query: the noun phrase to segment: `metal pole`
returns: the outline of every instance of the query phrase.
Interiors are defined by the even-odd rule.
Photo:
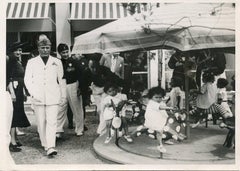
[[[186,126],[185,133],[188,139],[190,138],[190,124],[189,109],[189,79],[188,75],[189,69],[188,65],[189,61],[189,57],[190,56],[186,55],[184,68],[185,80],[185,100],[186,116]]]

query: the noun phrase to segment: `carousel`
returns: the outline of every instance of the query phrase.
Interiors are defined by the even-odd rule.
[[[176,53],[180,54],[177,62],[181,63],[183,67],[182,76],[182,80],[177,80],[183,83],[184,101],[176,108],[167,111],[168,118],[163,130],[162,138],[166,145],[167,153],[160,152],[155,148],[158,142],[156,136],[156,131],[144,127],[144,118],[147,102],[147,91],[138,92],[138,95],[134,94],[126,102],[126,117],[128,121],[130,133],[134,141],[130,143],[118,134],[122,122],[119,116],[119,112],[122,106],[113,106],[115,113],[112,123],[115,133],[115,137],[109,145],[104,144],[104,135],[96,139],[94,147],[96,152],[106,158],[111,159],[109,156],[117,155],[115,162],[122,163],[159,163],[159,159],[164,160],[180,161],[187,162],[187,161],[208,163],[210,161],[224,163],[228,159],[235,160],[235,120],[233,116],[226,120],[222,117],[216,117],[210,113],[204,117],[204,126],[194,128],[190,126],[194,121],[194,116],[190,115],[190,111],[196,108],[196,97],[195,90],[201,88],[201,71],[218,67],[219,60],[223,62],[219,56],[225,53],[235,54],[235,7],[230,4],[209,4],[203,3],[195,4],[191,4],[177,3],[179,4],[164,5],[146,12],[117,20],[75,38],[72,54],[80,54],[125,52],[139,49],[144,51],[148,51],[156,49],[173,49]],[[192,87],[191,81],[193,77],[192,71],[194,62],[197,66],[208,66],[200,70],[200,83],[196,80],[196,87]],[[227,102],[234,116],[235,106],[235,91],[228,92],[228,97]],[[127,153],[126,160],[120,158],[123,151]],[[212,72],[215,77],[223,73]],[[163,99],[167,104],[169,99],[167,97]],[[110,146],[115,146],[117,150],[110,149]],[[132,157],[137,160],[134,162],[130,162]],[[222,151],[226,155],[219,155]],[[138,156],[143,156],[142,160]],[[153,162],[148,160],[153,158]]]

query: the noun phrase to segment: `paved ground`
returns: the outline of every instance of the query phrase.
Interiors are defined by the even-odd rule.
[[[93,142],[97,136],[96,131],[97,123],[97,119],[93,112],[89,112],[91,113],[87,113],[86,124],[89,130],[85,132],[84,136],[78,137],[74,136],[74,130],[66,129],[64,136],[64,140],[58,141],[56,149],[58,150],[58,155],[52,159],[48,159],[45,153],[40,144],[40,141],[37,133],[36,120],[35,115],[28,113],[27,115],[32,125],[32,126],[27,128],[21,129],[27,134],[23,136],[19,136],[20,141],[23,145],[22,147],[22,151],[18,153],[11,153],[14,160],[16,164],[111,164],[113,163],[102,158],[95,153],[93,149]]]

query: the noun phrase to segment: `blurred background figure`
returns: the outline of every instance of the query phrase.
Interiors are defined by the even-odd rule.
[[[170,58],[168,64],[169,68],[173,69],[172,79],[179,83],[180,86],[183,91],[186,91],[185,80],[186,77],[190,78],[189,79],[189,89],[196,89],[197,87],[196,82],[190,74],[185,73],[186,68],[184,67],[188,67],[188,70],[192,69],[194,62],[191,58],[192,57],[190,53],[184,52],[182,52],[178,50],[176,50],[176,51]],[[186,61],[186,57],[190,58],[189,59],[188,63],[189,64],[185,65]]]
[[[115,52],[113,53],[109,53],[103,54],[99,62],[101,66],[102,65],[108,67],[110,70],[121,78],[124,79],[124,58],[120,56],[120,53],[119,52]]]
[[[4,94],[5,96],[5,98],[6,112],[1,112],[0,114],[3,122],[4,123],[0,124],[0,134],[1,138],[0,147],[0,151],[6,156],[4,156],[6,160],[1,160],[0,163],[1,166],[12,164],[14,164],[13,160],[10,153],[9,146],[11,141],[11,137],[10,133],[12,120],[13,114],[13,108],[12,99],[10,93],[11,90],[12,92],[15,90],[12,90],[8,89],[12,87],[8,86],[10,82],[9,75],[9,70],[8,66],[9,58],[10,57],[6,56],[6,90]],[[8,161],[8,163],[5,162]],[[12,94],[14,94],[13,92]]]

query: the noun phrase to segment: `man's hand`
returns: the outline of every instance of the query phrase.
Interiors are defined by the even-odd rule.
[[[60,101],[60,106],[62,106],[67,103],[67,98],[63,97],[62,97]]]
[[[11,98],[13,102],[16,102],[16,98],[15,94],[11,94]]]
[[[27,100],[27,95],[24,95],[24,102],[28,101]]]

